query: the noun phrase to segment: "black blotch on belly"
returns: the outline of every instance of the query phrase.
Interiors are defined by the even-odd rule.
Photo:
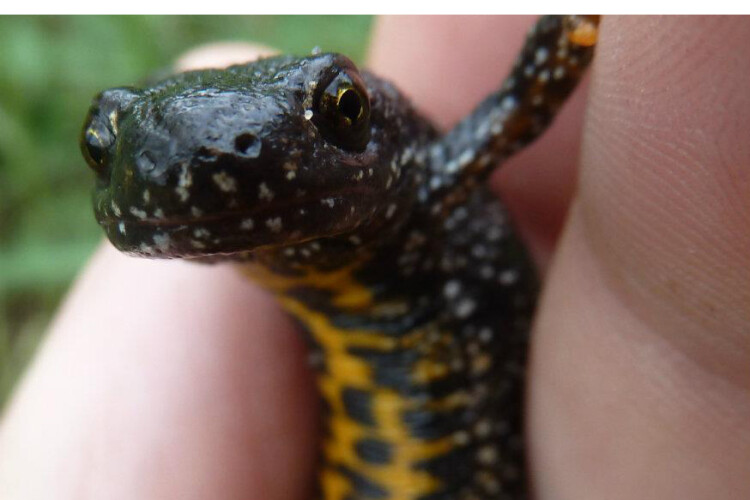
[[[421,439],[431,440],[441,438],[452,434],[460,430],[465,426],[464,419],[465,410],[458,410],[447,412],[435,412],[423,410],[411,410],[403,413],[403,421],[409,430],[411,436]]]
[[[344,408],[348,416],[353,420],[362,424],[370,426],[375,426],[375,420],[372,405],[372,394],[366,391],[350,387],[343,389],[341,396]]]
[[[355,450],[359,457],[366,462],[374,464],[386,464],[390,462],[392,458],[392,447],[390,443],[379,439],[369,438],[359,439],[355,444]]]
[[[339,470],[343,476],[347,477],[350,481],[355,494],[353,498],[360,499],[366,499],[379,500],[388,498],[389,494],[387,489],[373,480],[362,475],[345,466],[339,466]]]

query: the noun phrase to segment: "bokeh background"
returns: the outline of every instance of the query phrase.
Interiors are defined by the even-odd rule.
[[[32,355],[65,292],[102,237],[90,208],[90,189],[93,179],[79,153],[78,137],[89,102],[95,93],[107,87],[136,84],[148,76],[164,70],[183,52],[199,44],[218,41],[252,41],[302,55],[317,46],[326,51],[341,51],[360,63],[364,55],[372,21],[371,17],[307,17],[303,16],[261,17],[12,17],[0,17],[0,216],[0,412]]]

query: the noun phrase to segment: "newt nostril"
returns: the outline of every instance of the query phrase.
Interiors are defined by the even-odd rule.
[[[235,137],[234,145],[237,152],[250,158],[257,158],[260,154],[262,142],[257,136],[251,133],[244,133]]]
[[[216,161],[217,155],[215,151],[205,146],[200,146],[195,153],[195,159],[204,162],[208,163]]]
[[[138,168],[141,174],[147,174],[153,171],[156,167],[156,162],[153,157],[153,155],[150,151],[144,150],[137,156],[135,161]]]

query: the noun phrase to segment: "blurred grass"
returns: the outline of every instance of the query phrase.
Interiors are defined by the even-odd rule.
[[[166,68],[181,52],[201,43],[230,40],[255,41],[294,53],[308,53],[314,46],[345,53],[357,61],[362,61],[372,20],[368,17],[315,17],[295,16],[241,17],[114,17],[0,17],[0,150],[0,411],[35,349],[64,292],[102,236],[89,207],[92,178],[80,156],[77,141],[84,114],[93,95],[106,87],[135,84],[149,75]]]

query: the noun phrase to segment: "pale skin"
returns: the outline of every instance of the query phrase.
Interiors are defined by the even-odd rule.
[[[585,500],[750,498],[750,101],[750,18],[604,18],[592,73],[545,136],[506,165],[492,181],[506,197],[545,276],[545,289],[535,324],[527,418],[534,491],[538,499]],[[0,497],[6,500],[67,499],[220,499],[308,500],[313,481],[316,425],[315,400],[301,340],[271,298],[228,268],[126,258],[105,245],[97,251],[63,305],[40,352],[0,422]],[[368,66],[394,81],[441,125],[450,125],[500,82],[532,18],[387,18],[378,20]],[[254,49],[236,46],[202,53],[212,61],[245,59]]]

